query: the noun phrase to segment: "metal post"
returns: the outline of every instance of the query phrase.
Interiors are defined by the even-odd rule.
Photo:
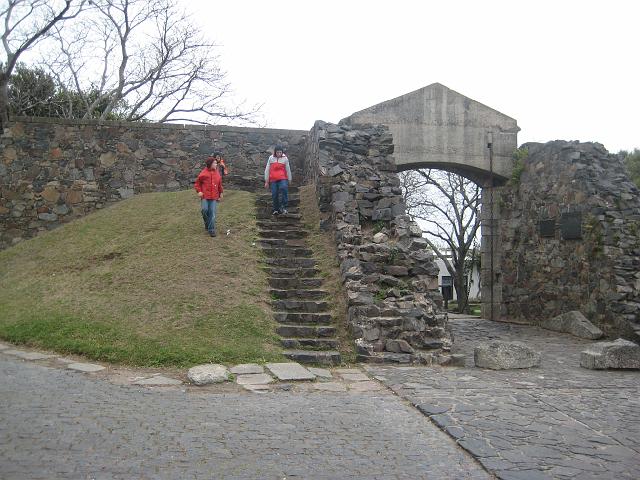
[[[494,204],[494,197],[493,193],[494,187],[493,158],[493,149],[492,134],[490,131],[487,135],[487,146],[489,150],[490,184],[490,216],[489,220],[490,228],[490,305],[490,320],[494,321],[494,243],[495,239]]]

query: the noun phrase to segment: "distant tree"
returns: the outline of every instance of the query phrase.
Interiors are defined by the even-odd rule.
[[[41,68],[31,68],[23,64],[17,64],[9,84],[9,112],[15,116],[56,117],[61,118],[85,118],[85,99],[92,101],[99,97],[99,93],[95,90],[81,93],[70,91],[60,84],[48,73]],[[104,117],[109,120],[121,120],[126,116],[127,105],[123,102]],[[104,98],[95,107],[90,118],[100,118],[109,105],[108,99]]]
[[[470,274],[475,265],[480,264],[476,237],[480,224],[481,190],[477,184],[459,175],[437,170],[423,169],[404,172],[400,175],[405,203],[410,216],[426,227],[424,231],[426,240],[437,256],[444,264],[449,274],[452,278],[457,298],[457,307],[459,314],[467,311],[470,286]]]
[[[59,116],[55,108],[54,101],[57,91],[57,86],[55,81],[52,76],[40,68],[31,69],[23,64],[18,64],[15,68],[14,72],[10,79],[8,90],[9,109],[12,115],[23,116],[33,116],[40,117]]]
[[[0,8],[1,32],[0,37],[2,48],[0,62],[0,128],[4,128],[8,121],[9,105],[8,84],[20,57],[26,52],[48,36],[54,26],[58,26],[75,17],[82,11],[86,4],[86,0],[5,0]]]
[[[232,91],[214,53],[217,46],[206,38],[174,0],[92,0],[92,8],[72,23],[52,30],[56,43],[46,61],[57,81],[82,99],[82,117],[108,119],[110,115],[119,110],[118,116],[131,121],[150,119],[160,122],[185,121],[200,123],[214,123],[219,120],[253,122],[260,106],[246,108],[242,105],[233,105],[227,101]]]
[[[624,160],[624,162],[630,174],[631,178],[636,185],[640,188],[640,149],[635,148],[633,152],[625,151],[620,151],[619,154]]]

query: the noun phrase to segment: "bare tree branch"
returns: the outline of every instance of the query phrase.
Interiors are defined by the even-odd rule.
[[[0,38],[3,48],[0,69],[0,121],[3,128],[8,121],[8,111],[9,107],[8,94],[8,83],[21,55],[47,36],[53,27],[78,16],[85,6],[86,0],[66,0],[62,1],[50,0],[6,0],[6,7],[0,13],[3,19],[3,30]]]
[[[401,173],[401,184],[407,209],[412,218],[422,223],[428,244],[443,263],[453,279],[458,299],[458,307],[461,312],[465,309],[468,301],[469,283],[466,279],[470,256],[475,256],[474,245],[480,224],[480,187],[470,180],[452,173],[433,170],[417,170]]]

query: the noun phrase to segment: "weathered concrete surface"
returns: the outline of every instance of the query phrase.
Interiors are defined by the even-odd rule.
[[[161,389],[113,385],[106,381],[60,369],[50,369],[0,354],[0,478],[15,480],[83,479],[88,478],[117,480],[132,479],[342,479],[490,479],[489,475],[465,452],[421,414],[385,389],[373,392],[318,392],[312,387],[329,384],[302,383],[309,388],[303,392],[236,393],[216,394],[207,389],[222,389],[227,383],[209,387],[165,387]],[[345,385],[332,383],[336,391]]]
[[[640,346],[630,341],[622,339],[618,339],[612,342],[600,342],[589,346],[586,350],[581,353],[580,362],[582,367],[590,369],[640,369]]]
[[[394,138],[394,156],[399,170],[422,168],[437,168],[462,174],[482,184],[490,179],[490,160],[487,145],[491,133],[493,145],[493,170],[495,183],[505,182],[511,175],[513,164],[511,155],[517,146],[517,133],[519,129],[516,120],[448,88],[438,82],[418,90],[384,102],[352,114],[342,121],[354,124],[364,123],[383,124],[388,126]]]
[[[476,347],[474,351],[474,360],[476,367],[492,369],[496,370],[529,368],[534,367],[539,365],[541,360],[540,354],[530,347],[522,342],[511,342],[495,340],[490,342],[481,344]]]
[[[455,339],[454,352],[467,354],[466,368],[419,367],[367,367],[368,371],[404,398],[414,404],[461,445],[470,452],[491,472],[504,479],[640,479],[640,373],[636,371],[613,371],[587,370],[579,367],[580,353],[590,341],[533,327],[472,319],[450,319]],[[541,367],[535,369],[498,371],[473,368],[473,351],[477,344],[494,338],[523,341],[542,353]]]

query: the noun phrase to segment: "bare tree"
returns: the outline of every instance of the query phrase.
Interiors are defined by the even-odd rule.
[[[1,25],[2,57],[0,64],[0,127],[4,128],[8,121],[9,102],[8,97],[8,85],[13,72],[21,55],[33,47],[47,36],[55,26],[59,26],[64,22],[76,17],[84,8],[86,0],[4,0],[0,12]]]
[[[85,95],[84,112],[72,112],[75,117],[95,118],[97,106],[106,105],[98,117],[104,120],[116,110],[119,118],[132,121],[148,119],[161,122],[188,121],[199,123],[214,123],[219,120],[255,122],[260,106],[245,107],[230,103],[231,89],[214,53],[217,46],[206,39],[184,11],[178,8],[175,0],[94,0],[92,11],[72,24],[53,30],[57,43],[56,53],[47,58],[53,73],[61,84],[81,95]]]
[[[481,189],[477,184],[457,174],[436,170],[425,169],[404,172],[400,174],[404,198],[409,214],[425,226],[426,240],[435,253],[443,262],[452,278],[458,301],[458,311],[462,313],[467,309],[470,285],[468,276],[478,258],[476,237],[480,224]]]

